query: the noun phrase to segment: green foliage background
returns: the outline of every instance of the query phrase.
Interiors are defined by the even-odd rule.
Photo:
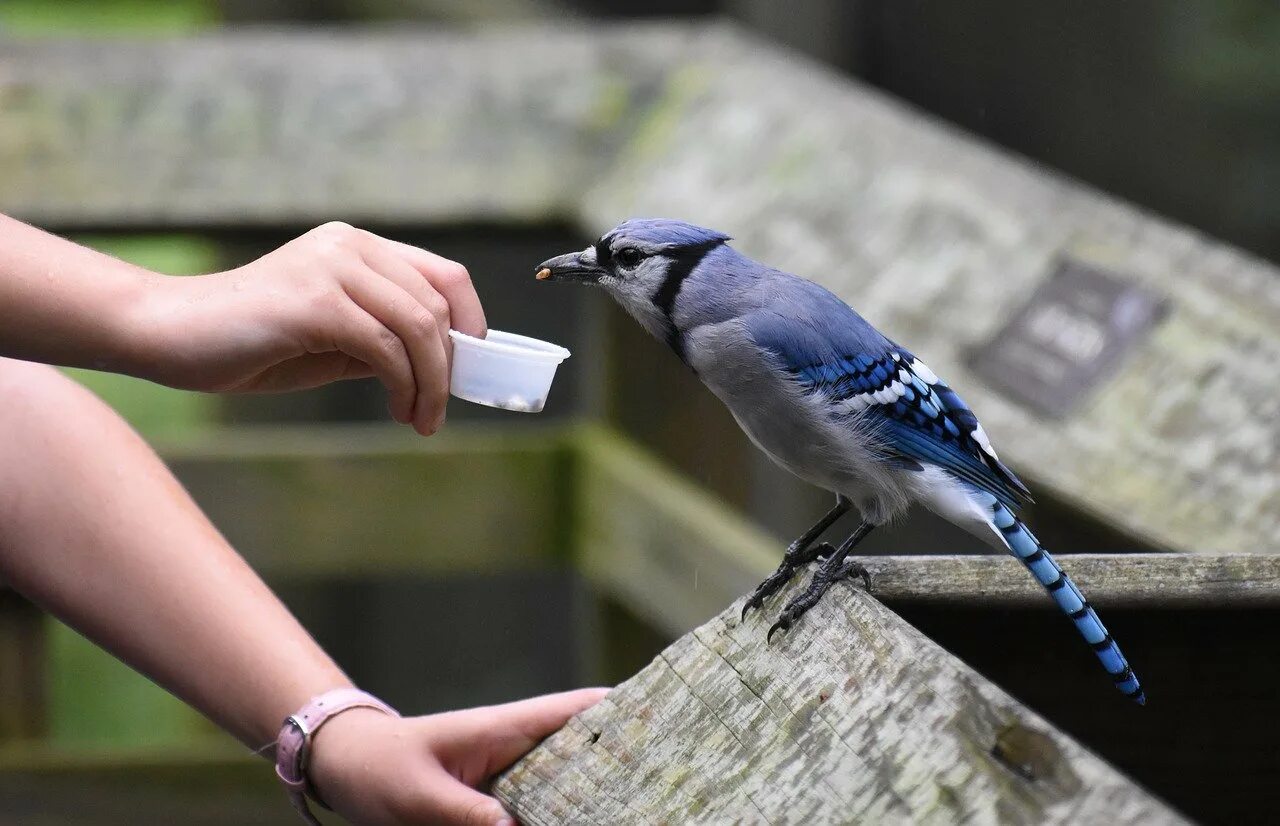
[[[219,19],[216,3],[197,0],[5,0],[0,5],[0,26],[9,34],[38,36],[46,34],[106,36],[121,35],[137,36],[187,33],[214,26]]]

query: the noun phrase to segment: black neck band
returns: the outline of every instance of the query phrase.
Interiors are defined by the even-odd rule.
[[[725,242],[716,240],[694,246],[684,247],[678,251],[678,255],[672,257],[672,262],[662,285],[654,296],[654,303],[667,319],[667,330],[666,341],[681,360],[687,363],[683,336],[676,326],[673,315],[675,301],[683,282],[702,261],[709,252]]]

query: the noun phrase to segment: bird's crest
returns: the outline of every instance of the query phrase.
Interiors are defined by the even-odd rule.
[[[615,238],[623,237],[629,240],[658,247],[672,247],[699,246],[725,242],[732,239],[727,234],[681,221],[669,219],[656,219],[636,218],[625,221],[601,237],[600,244],[608,246]]]

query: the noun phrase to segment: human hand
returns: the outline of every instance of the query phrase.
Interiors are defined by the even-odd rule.
[[[608,689],[593,688],[548,695],[506,704],[411,718],[395,718],[367,708],[352,709],[332,718],[314,735],[308,776],[322,800],[356,826],[399,826],[411,824],[454,824],[474,826],[516,823],[494,798],[476,790],[579,712],[603,699]]]
[[[376,376],[389,391],[391,416],[428,436],[443,423],[449,385],[450,328],[482,338],[487,332],[484,312],[464,266],[430,252],[336,222],[320,226],[251,263],[223,273],[181,278],[159,276],[149,281],[136,310],[132,373],[173,387],[218,392],[273,392],[311,388],[337,380]]]

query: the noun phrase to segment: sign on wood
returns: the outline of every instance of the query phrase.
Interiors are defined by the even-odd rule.
[[[1149,289],[1069,256],[1060,260],[1048,278],[989,340],[970,354],[968,361],[974,371],[1002,393],[1048,417],[1059,419],[1072,412],[1094,387],[1105,380],[1127,353],[1143,344],[1147,334],[1165,312],[1164,300]]]

